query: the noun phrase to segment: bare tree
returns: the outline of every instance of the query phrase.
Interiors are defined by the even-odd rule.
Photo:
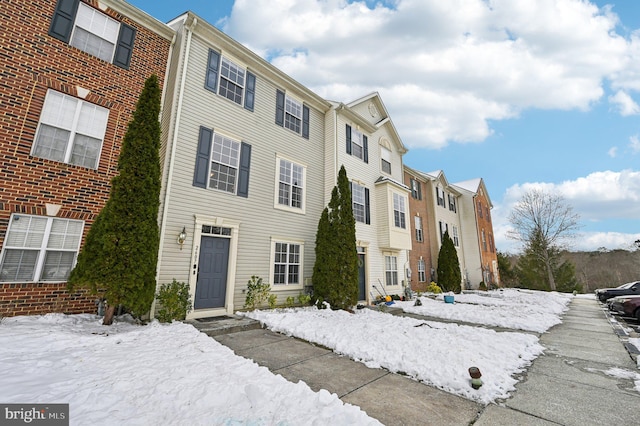
[[[552,268],[552,256],[565,247],[565,243],[572,237],[579,228],[579,215],[573,212],[572,208],[560,194],[550,193],[538,189],[534,189],[525,193],[514,207],[508,218],[513,228],[507,232],[507,237],[520,242],[532,253],[544,263],[547,271],[549,286],[552,291],[557,290]]]

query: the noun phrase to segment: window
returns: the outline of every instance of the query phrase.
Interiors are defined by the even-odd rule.
[[[490,252],[495,252],[493,237],[492,233],[489,233],[489,246]]]
[[[287,96],[285,99],[285,118],[284,127],[285,127],[299,134],[301,132],[302,114],[302,104],[299,102]]]
[[[478,208],[478,214],[480,218],[483,218],[483,209],[482,204],[479,200],[477,204]]]
[[[444,223],[441,221],[439,221],[439,228],[441,237],[441,241],[443,239],[444,235],[444,234],[448,232],[448,224]]]
[[[425,282],[426,280],[426,272],[425,263],[424,259],[420,258],[418,261],[418,281],[421,282]]]
[[[398,285],[397,256],[385,256],[385,270],[386,286],[393,286]]]
[[[136,32],[134,28],[119,22],[96,9],[76,0],[58,0],[49,31],[50,35],[81,50],[127,70],[130,64]]]
[[[401,195],[394,193],[393,196],[394,218],[394,222],[395,226],[401,228],[406,229],[405,214],[405,199]]]
[[[364,187],[354,183],[352,183],[352,196],[353,210],[354,216],[356,221],[360,222],[365,223],[366,219],[365,188]]]
[[[423,234],[422,221],[420,216],[416,216],[414,217],[415,229],[416,237],[416,241],[421,242],[423,242]]]
[[[436,187],[437,205],[440,206],[445,207],[444,191],[442,189],[441,191],[439,187]]]
[[[284,159],[279,159],[279,179],[278,200],[278,204],[293,208],[302,209],[303,205],[304,175],[306,169],[302,166]]]
[[[0,266],[0,282],[9,282],[65,281],[74,265],[81,241],[84,225],[84,221],[62,219],[50,217],[12,214],[4,243]]]
[[[489,221],[491,221],[490,215],[490,212],[489,207],[486,207],[486,217],[487,221],[491,222]]]
[[[452,239],[455,246],[457,247],[459,246],[459,242],[458,229],[456,226],[452,226],[452,231],[453,237]]]
[[[301,245],[283,242],[275,242],[273,284],[276,285],[285,285],[300,284],[301,250]]]
[[[450,194],[448,194],[449,206],[449,210],[455,212],[457,211],[456,206],[456,199],[454,195]]]
[[[307,106],[287,95],[283,91],[277,90],[276,97],[276,124],[286,128],[298,134],[301,134],[304,138],[309,139],[309,109]]]
[[[216,189],[243,197],[248,197],[248,190],[251,152],[251,145],[231,139],[218,133],[214,133],[212,129],[201,127],[199,136],[198,149],[194,171],[193,185],[202,188],[211,188]]]
[[[366,163],[368,163],[368,140],[367,136],[362,134],[362,132],[352,128],[353,127],[347,124],[346,127],[346,150],[347,154],[351,155],[358,158],[362,160]]]
[[[214,50],[210,49],[207,65],[207,71],[205,83],[205,88],[216,93],[225,98],[239,105],[244,105],[245,109],[253,111],[254,107],[256,76]]]
[[[483,251],[487,251],[487,243],[486,238],[485,231],[486,230],[482,229],[481,234],[483,249]]]
[[[416,199],[421,200],[421,187],[420,182],[414,179],[410,179],[411,193],[413,198]]]
[[[391,151],[385,147],[381,146],[381,167],[382,171],[388,174],[391,174]]]
[[[48,89],[46,96],[32,152],[33,156],[45,158],[56,161],[73,164],[93,169],[97,168],[99,158],[108,120],[109,110],[64,94]]]

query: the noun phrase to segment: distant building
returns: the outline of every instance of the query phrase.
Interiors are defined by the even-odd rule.
[[[482,177],[453,184],[459,189],[461,195],[459,199],[464,254],[470,283],[473,288],[477,288],[481,281],[488,287],[493,286],[500,286],[500,281],[491,215],[492,204]]]

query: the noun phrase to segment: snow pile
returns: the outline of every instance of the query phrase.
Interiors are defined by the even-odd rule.
[[[293,424],[326,425],[380,424],[357,407],[343,402],[335,395],[323,390],[316,393],[303,382],[294,384],[247,359],[235,355],[231,350],[185,323],[161,324],[156,321],[144,327],[120,321],[109,327],[101,326],[101,319],[93,315],[75,315],[49,314],[44,316],[4,318],[0,326],[0,376],[2,380],[0,399],[3,403],[69,403],[71,424],[179,425],[247,424],[256,425]]]
[[[323,345],[363,363],[372,368],[382,367],[393,372],[402,373],[428,384],[475,401],[487,404],[499,398],[507,398],[517,382],[513,375],[524,370],[544,350],[535,335],[515,332],[499,332],[482,328],[418,320],[411,318],[394,316],[369,309],[358,310],[354,315],[344,311],[319,310],[313,307],[250,312],[244,314],[265,324],[271,330]],[[477,366],[482,374],[483,386],[476,391],[471,387],[468,367]]]
[[[553,326],[561,323],[560,317],[568,308],[572,295],[553,292],[552,293],[517,289],[506,289],[497,291],[481,292],[470,294],[455,294],[455,304],[443,303],[443,296],[439,295],[436,300],[425,297],[421,297],[422,306],[414,306],[414,301],[402,302],[396,302],[395,306],[400,307],[406,312],[425,316],[472,323],[543,333]]]

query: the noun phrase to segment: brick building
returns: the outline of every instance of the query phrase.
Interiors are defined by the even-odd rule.
[[[120,145],[144,82],[152,74],[156,74],[163,85],[174,32],[171,28],[120,0],[82,1],[77,0],[39,1],[9,0],[2,3],[2,42],[0,46],[0,256],[0,316],[62,312],[74,313],[95,311],[94,299],[85,292],[68,293],[65,281],[73,265],[84,236],[108,198],[111,180],[116,172]]]

